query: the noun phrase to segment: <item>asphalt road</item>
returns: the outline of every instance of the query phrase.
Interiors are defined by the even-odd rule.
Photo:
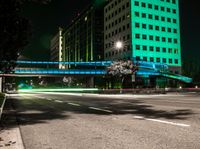
[[[7,100],[12,100],[17,111],[17,118],[19,122],[24,145],[26,149],[200,149],[200,94],[194,93],[158,95],[101,95],[77,94],[73,93],[65,94],[43,93],[31,94],[25,93],[27,94],[14,94]]]

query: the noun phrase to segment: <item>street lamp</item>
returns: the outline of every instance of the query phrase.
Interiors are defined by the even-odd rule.
[[[122,49],[123,47],[123,42],[121,41],[117,41],[115,44],[115,48],[118,49]]]

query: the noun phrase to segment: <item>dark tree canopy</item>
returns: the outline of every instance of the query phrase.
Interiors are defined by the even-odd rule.
[[[15,62],[17,59],[20,51],[28,44],[28,40],[31,34],[30,33],[30,25],[29,20],[25,18],[20,14],[21,10],[21,7],[23,3],[32,1],[33,2],[47,3],[50,0],[0,0],[0,22],[1,20],[0,27],[0,71],[4,73],[11,73],[15,66]]]

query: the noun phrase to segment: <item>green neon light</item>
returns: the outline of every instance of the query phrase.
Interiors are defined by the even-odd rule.
[[[147,61],[150,61],[150,57],[153,57],[155,63],[156,58],[160,58],[160,62],[163,62],[163,58],[167,59],[166,64],[167,64],[171,66],[176,66],[181,67],[181,51],[180,36],[179,13],[179,5],[177,0],[175,4],[170,1],[170,3],[165,1],[150,1],[142,0],[131,0],[131,22],[132,28],[131,26],[132,32],[132,57],[136,57],[137,56],[141,58],[142,59],[146,57],[147,57]],[[136,45],[140,45],[140,50],[136,50]],[[160,52],[156,52],[156,47],[160,47]],[[143,39],[142,35],[147,35],[147,39]],[[160,41],[156,41],[156,36],[160,37]],[[154,52],[149,50],[151,46],[154,48]],[[149,29],[149,25],[153,25],[153,29]],[[140,38],[136,38],[136,34],[140,34]],[[168,38],[172,38],[172,42],[168,42]],[[147,50],[143,50],[143,46],[147,46]],[[165,52],[162,51],[162,48],[166,48],[167,51]],[[172,53],[168,52],[169,48],[172,48]],[[150,40],[149,37],[151,35],[153,36],[153,40]],[[166,42],[162,41],[162,37],[165,37]],[[167,18],[171,19],[171,23],[167,21]],[[162,27],[166,27],[165,28],[166,31],[162,31]],[[175,49],[178,49],[178,53],[174,53]],[[164,21],[160,18],[164,17],[166,21]],[[177,23],[173,23],[173,19],[175,19]],[[174,39],[177,39],[177,43],[174,43]],[[175,63],[175,59],[177,59],[179,63]],[[169,62],[169,59],[172,59],[172,63]],[[161,10],[161,7],[164,8],[164,11]],[[135,3],[139,3],[138,7]],[[136,26],[136,24],[139,24],[139,27]],[[171,29],[171,31],[168,31],[168,28]],[[151,9],[149,6],[150,4],[152,7]],[[176,31],[178,32],[174,32],[174,28]],[[166,11],[169,10],[170,8],[170,12]],[[136,15],[139,14],[139,16]],[[157,19],[158,16],[158,21]]]

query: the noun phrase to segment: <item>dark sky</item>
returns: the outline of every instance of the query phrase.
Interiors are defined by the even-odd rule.
[[[31,21],[32,27],[32,32],[33,34],[29,44],[24,51],[23,55],[31,59],[40,60],[49,60],[49,54],[50,40],[57,31],[58,27],[61,26],[63,27],[68,25],[76,15],[87,6],[92,0],[52,0],[52,2],[46,5],[36,4],[31,3],[24,6],[24,15]],[[186,59],[200,59],[200,17],[199,8],[197,4],[193,1],[185,0],[180,0],[180,6],[181,28],[182,52],[182,56]]]

